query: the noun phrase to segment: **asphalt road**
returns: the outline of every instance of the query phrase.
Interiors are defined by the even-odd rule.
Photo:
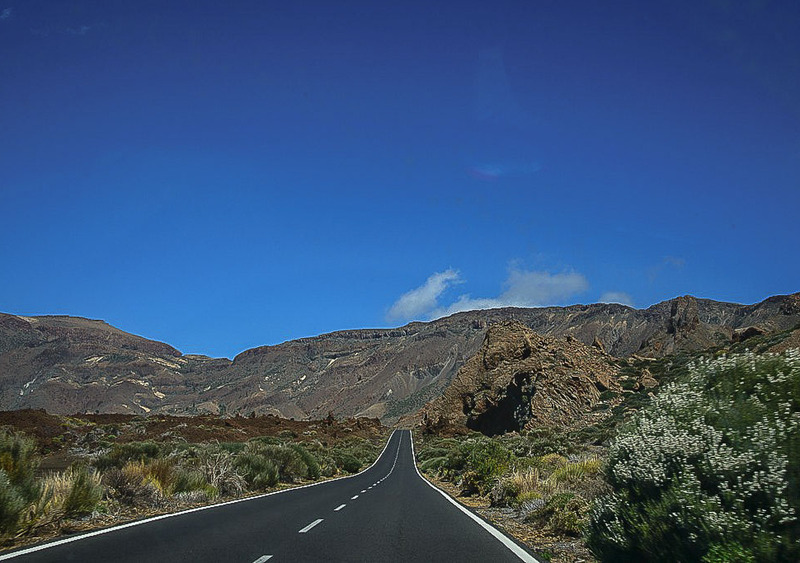
[[[0,555],[0,560],[11,558],[16,562],[148,562],[169,561],[260,563],[301,562],[443,562],[504,562],[537,561],[529,553],[434,488],[419,475],[414,464],[410,431],[396,430],[379,459],[367,470],[354,476],[238,502],[151,520],[77,539],[35,551],[26,550]]]

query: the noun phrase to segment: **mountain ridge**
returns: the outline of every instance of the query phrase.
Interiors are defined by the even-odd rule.
[[[505,308],[462,312],[428,322],[416,321],[397,328],[342,330],[245,350],[231,359],[184,354],[170,345],[127,333],[102,321],[61,315],[28,317],[0,314],[0,409],[41,408],[60,414],[83,412],[189,414],[270,414],[299,418],[321,418],[332,412],[337,416],[377,416],[389,423],[418,410],[428,401],[442,394],[459,369],[479,350],[489,325],[513,320],[542,335],[574,339],[587,345],[597,344],[612,356],[624,357],[632,354],[662,356],[682,350],[696,350],[732,342],[748,331],[769,332],[793,328],[800,323],[800,293],[770,297],[748,306],[683,295],[641,310],[618,304],[596,304],[535,308]]]

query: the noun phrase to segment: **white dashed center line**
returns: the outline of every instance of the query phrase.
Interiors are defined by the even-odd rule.
[[[353,495],[355,496],[351,497],[351,500],[354,500],[358,498],[360,496],[358,495]]]
[[[362,494],[366,492],[366,488],[365,490],[362,490],[361,492]]]
[[[307,532],[317,525],[323,521],[323,519],[317,519],[309,524],[305,527],[300,530],[299,529],[299,533],[305,533]]]
[[[335,508],[334,511],[338,511],[345,507],[346,505],[347,504],[342,504]]]
[[[270,555],[263,555],[253,562],[254,563],[263,563],[272,558],[274,556]]]

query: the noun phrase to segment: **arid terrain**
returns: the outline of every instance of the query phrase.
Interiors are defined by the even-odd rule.
[[[641,311],[617,305],[477,311],[391,330],[341,332],[245,351],[232,361],[183,354],[168,345],[128,334],[99,321],[68,317],[0,317],[0,396],[11,405],[0,413],[1,447],[10,452],[5,475],[19,475],[20,466],[41,485],[28,490],[33,503],[5,539],[6,547],[47,537],[358,471],[374,459],[392,424],[415,429],[419,467],[433,482],[552,561],[592,560],[592,553],[614,553],[590,516],[591,506],[601,506],[614,483],[605,482],[603,466],[614,467],[618,435],[631,432],[630,421],[653,412],[653,401],[669,401],[677,388],[718,359],[721,372],[732,366],[783,361],[794,371],[800,334],[800,294],[774,297],[756,305],[742,306],[683,297]],[[73,493],[88,497],[82,511],[69,506]],[[742,381],[781,380],[778,375],[744,375]],[[24,497],[25,485],[17,476],[16,494]],[[753,553],[768,553],[756,544]]]
[[[479,351],[489,325],[513,319],[542,336],[573,338],[572,342],[593,345],[614,357],[640,356],[657,357],[731,343],[747,335],[790,329],[800,323],[800,294],[772,297],[754,305],[741,305],[683,296],[642,310],[614,304],[602,304],[526,309],[513,308],[465,312],[426,323],[413,323],[394,329],[342,331],[244,351],[232,360],[182,354],[169,345],[128,334],[101,321],[70,317],[22,317],[0,313],[0,410],[32,408],[60,414],[90,413],[196,415],[272,414],[286,418],[319,419],[331,412],[337,417],[365,416],[379,418],[387,425],[416,412],[430,400],[442,395],[460,368]]]

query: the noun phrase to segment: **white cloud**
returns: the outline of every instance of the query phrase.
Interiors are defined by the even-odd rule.
[[[12,8],[4,8],[0,14],[0,20],[5,20],[10,18],[12,14],[13,13]]]
[[[429,277],[423,285],[404,294],[392,305],[386,316],[388,321],[402,321],[421,318],[425,317],[431,311],[438,308],[438,300],[441,295],[448,287],[461,281],[459,274],[456,270],[449,269],[443,272],[435,273]]]
[[[629,306],[633,306],[633,300],[629,293],[617,291],[608,291],[603,293],[600,297],[599,302],[602,303],[615,303]]]
[[[438,318],[463,311],[507,307],[532,307],[552,305],[562,302],[567,299],[588,289],[589,285],[587,279],[582,274],[571,271],[554,274],[546,271],[526,271],[513,268],[504,284],[505,289],[499,296],[490,298],[473,298],[469,295],[461,295],[457,301],[446,307],[442,307],[432,310],[428,316],[432,319]]]
[[[405,321],[413,319],[435,319],[462,311],[507,307],[532,307],[559,304],[588,289],[589,284],[585,276],[577,272],[569,271],[554,274],[547,271],[529,271],[511,267],[502,291],[497,297],[473,297],[466,293],[448,305],[440,305],[439,301],[446,289],[463,281],[456,270],[451,269],[431,275],[423,285],[404,294],[393,304],[386,316],[388,321]]]

